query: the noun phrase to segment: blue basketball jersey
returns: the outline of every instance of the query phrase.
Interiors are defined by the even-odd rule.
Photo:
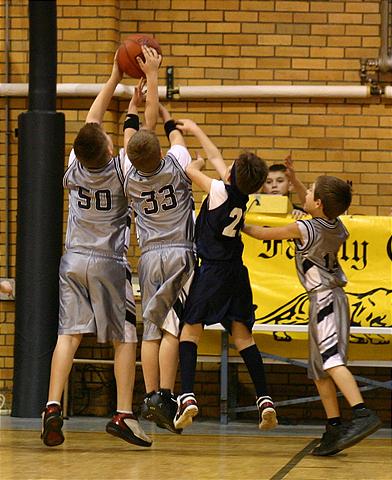
[[[209,261],[225,261],[242,260],[243,244],[241,238],[241,231],[244,221],[244,214],[246,210],[246,205],[248,201],[248,195],[244,195],[235,187],[225,184],[224,187],[228,197],[219,205],[214,208],[210,209],[210,197],[214,188],[222,189],[222,181],[213,180],[211,187],[210,193],[204,201],[196,221],[196,247],[198,255],[202,260]]]

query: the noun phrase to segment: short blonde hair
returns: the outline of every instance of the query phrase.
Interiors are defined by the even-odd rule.
[[[160,144],[157,136],[153,131],[145,129],[141,129],[134,134],[130,139],[127,146],[127,154],[129,159],[136,169],[146,172],[153,172],[158,166],[161,159],[161,153]]]

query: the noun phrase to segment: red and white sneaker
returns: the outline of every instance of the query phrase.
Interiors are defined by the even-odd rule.
[[[276,427],[278,423],[275,409],[271,397],[267,396],[257,398],[256,404],[259,412],[259,430],[267,430],[272,429]]]
[[[178,408],[174,420],[174,425],[176,429],[182,429],[192,424],[193,419],[198,413],[198,408],[196,399],[194,393],[185,393],[177,397]]]
[[[152,445],[152,441],[146,434],[139,423],[137,418],[134,414],[124,413],[116,413],[106,425],[106,432],[122,439],[129,443],[139,446],[145,447],[149,447]]]
[[[57,404],[49,404],[42,413],[42,427],[41,438],[44,444],[51,447],[61,445],[64,441],[64,436],[62,430],[63,423],[63,419],[61,407]]]

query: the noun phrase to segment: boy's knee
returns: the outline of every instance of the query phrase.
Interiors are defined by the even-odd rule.
[[[182,329],[180,337],[180,341],[187,341],[192,342],[198,345],[201,336],[202,330],[202,326],[198,324],[196,325],[185,324]]]

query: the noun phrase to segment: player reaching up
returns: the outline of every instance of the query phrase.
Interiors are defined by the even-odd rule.
[[[143,417],[175,433],[181,433],[172,425],[177,406],[173,392],[178,364],[178,342],[181,314],[193,272],[195,260],[194,251],[194,205],[191,188],[191,182],[184,172],[191,159],[182,135],[171,118],[169,112],[158,102],[158,89],[156,85],[155,94],[155,104],[163,120],[166,133],[171,146],[166,155],[162,159],[159,140],[153,131],[143,129],[138,132],[124,131],[124,144],[132,166],[126,177],[125,188],[135,215],[136,231],[141,254],[138,265],[138,273],[141,290],[143,323],[144,325],[141,358],[146,391],[141,411]]]
[[[52,359],[48,400],[42,415],[42,440],[46,446],[57,446],[64,442],[61,397],[73,363],[74,356],[84,334],[96,333],[98,343],[112,341],[115,349],[114,368],[117,391],[117,411],[106,427],[107,432],[135,445],[150,447],[152,440],[145,434],[132,410],[133,390],[135,375],[136,343],[135,310],[129,275],[127,281],[127,262],[125,256],[129,232],[129,214],[127,198],[124,193],[124,177],[130,165],[125,157],[113,156],[113,142],[102,126],[103,119],[116,87],[122,78],[115,58],[110,77],[92,104],[84,125],[76,137],[63,182],[69,193],[69,209],[65,248],[60,265],[60,304],[58,338]],[[156,81],[159,59],[148,49],[144,49],[147,83]],[[141,103],[142,93],[140,84],[135,90],[132,102],[135,106]]]
[[[252,335],[252,329],[255,319],[251,288],[247,269],[242,262],[243,245],[240,235],[249,194],[256,192],[265,181],[268,171],[266,163],[254,154],[249,152],[242,153],[228,168],[217,148],[197,125],[188,119],[178,121],[177,127],[183,132],[192,134],[198,139],[208,158],[220,176],[220,180],[214,180],[200,171],[204,163],[201,158],[191,163],[186,170],[193,183],[208,193],[196,221],[196,250],[201,263],[197,268],[186,303],[180,340],[181,393],[178,398],[178,407],[174,423],[177,428],[184,428],[192,423],[192,419],[198,412],[197,402],[193,391],[197,358],[197,347],[204,326],[220,323],[231,333],[235,344],[246,365],[256,390],[256,402],[259,413],[259,428],[263,430],[274,428],[277,424],[276,415],[272,400],[268,393],[262,359]]]
[[[306,290],[310,301],[309,324],[309,358],[308,375],[315,383],[320,395],[327,417],[326,431],[323,435],[319,445],[311,452],[317,456],[326,456],[334,454],[357,443],[380,427],[381,422],[377,415],[366,407],[356,381],[347,367],[347,357],[350,323],[349,304],[343,288],[347,282],[345,275],[338,262],[338,251],[348,237],[348,232],[339,218],[348,208],[351,202],[351,186],[339,178],[324,175],[319,177],[307,192],[304,207],[305,211],[314,218],[307,220],[300,220],[282,227],[267,228],[254,225],[245,225],[243,231],[255,238],[263,240],[273,240],[294,239],[296,248],[295,260],[299,280]],[[336,392],[336,385],[352,407],[353,417],[348,427],[341,422]]]

